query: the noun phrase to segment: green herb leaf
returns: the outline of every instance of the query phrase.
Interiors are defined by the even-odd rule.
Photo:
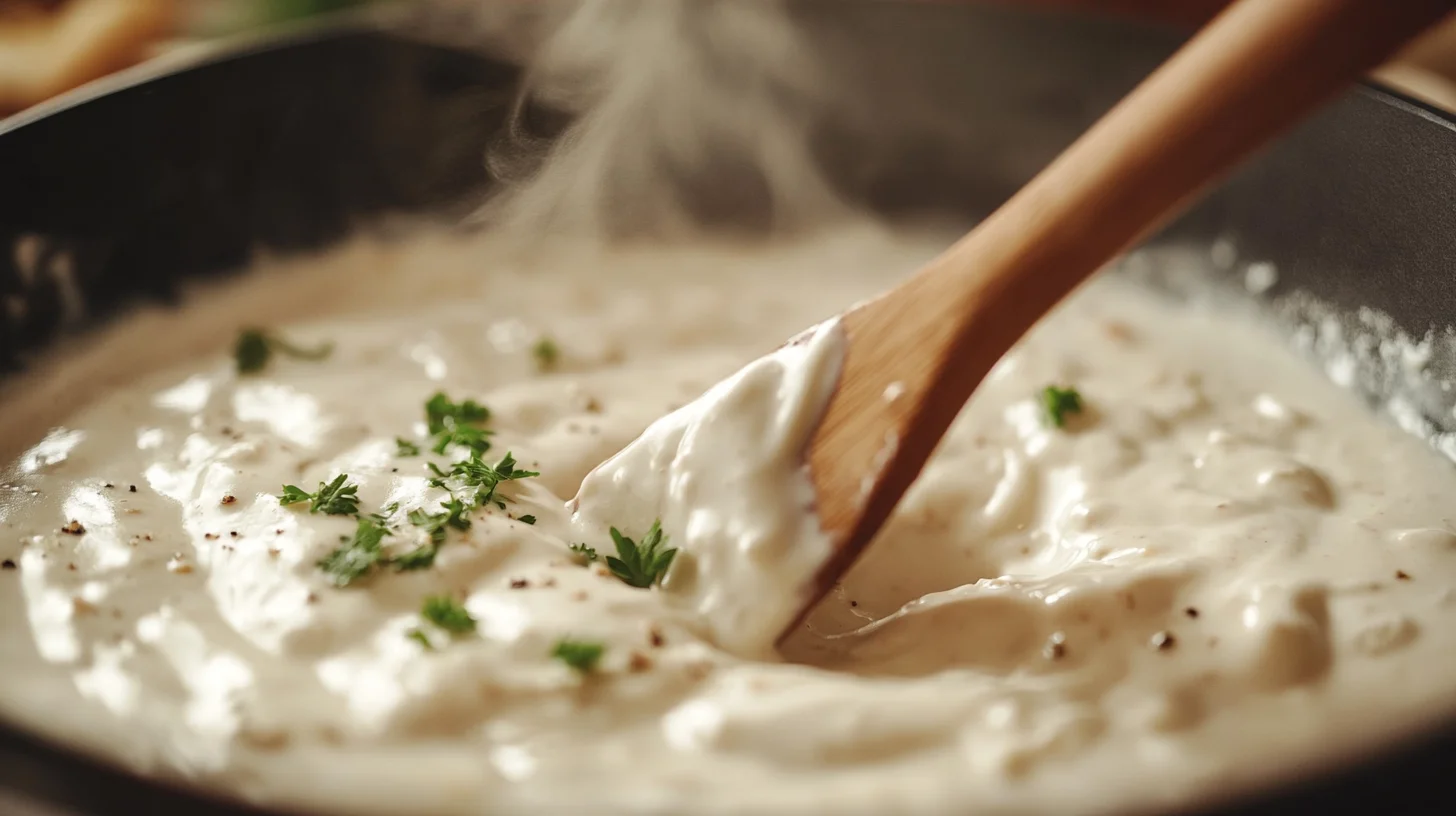
[[[532,347],[531,352],[538,370],[544,372],[554,369],[559,361],[560,357],[560,349],[554,340],[548,336],[542,336]]]
[[[427,651],[435,651],[435,648],[424,632],[417,628],[412,628],[405,633],[408,638],[417,642]]]
[[[411,457],[419,455],[421,451],[419,445],[409,440],[397,436],[395,440],[397,448],[395,456],[402,457]]]
[[[437,474],[433,484],[444,487],[446,478],[457,479],[462,488],[476,490],[474,505],[479,506],[494,504],[503,510],[505,502],[495,494],[500,483],[539,476],[539,473],[516,468],[517,462],[509,451],[497,464],[491,465],[482,460],[479,455],[473,454],[467,459],[455,462],[447,473],[434,466],[431,471]]]
[[[340,474],[328,484],[321,484],[310,505],[310,512],[320,512],[330,515],[349,515],[358,513],[357,485],[347,483],[348,474]]]
[[[522,515],[517,518],[517,521],[529,525],[535,525],[538,519],[533,515]]]
[[[407,517],[410,523],[426,531],[430,538],[429,542],[391,560],[398,571],[413,571],[432,567],[440,547],[445,543],[448,529],[468,530],[472,524],[466,514],[470,508],[453,495],[449,501],[441,503],[442,512],[431,514],[421,509],[412,510]]]
[[[1080,393],[1072,387],[1065,388],[1049,384],[1039,393],[1044,422],[1050,427],[1061,428],[1065,427],[1066,415],[1081,413],[1084,407]]]
[[[435,442],[431,449],[435,454],[444,454],[451,445],[456,445],[468,449],[472,455],[479,456],[488,451],[491,445],[489,438],[494,432],[488,430],[466,425],[457,425],[441,431],[435,435]]]
[[[399,502],[396,501],[389,504],[380,509],[378,512],[369,514],[367,517],[382,525],[387,525],[390,519],[399,509]]]
[[[599,556],[598,552],[593,548],[584,543],[569,544],[569,549],[583,564],[589,564],[598,560]]]
[[[439,550],[439,543],[429,542],[391,559],[389,563],[399,572],[414,571],[429,569],[433,565]]]
[[[279,500],[281,505],[289,505],[311,500],[313,495],[294,485],[284,485]]]
[[[476,622],[462,604],[447,596],[428,596],[423,603],[421,614],[426,620],[453,635],[467,634],[476,631]]]
[[[489,419],[490,413],[486,407],[472,400],[467,400],[461,403],[454,403],[444,392],[437,392],[425,403],[428,432],[435,435],[454,426],[484,423]]]
[[[368,517],[359,519],[353,538],[334,550],[318,562],[317,566],[330,576],[335,586],[344,587],[368,574],[382,560],[381,541],[390,532],[388,528]]]
[[[556,659],[560,660],[573,669],[580,673],[585,674],[589,673],[595,669],[605,651],[605,646],[599,642],[579,641],[568,638],[563,638],[555,644],[551,656]]]
[[[234,355],[238,373],[249,374],[264,370],[272,354],[266,337],[262,331],[255,329],[245,329],[240,331],[234,347]]]
[[[654,522],[639,544],[622,534],[614,527],[609,530],[617,551],[617,557],[606,556],[606,563],[613,574],[629,585],[640,588],[648,588],[657,583],[670,566],[676,554],[677,549],[661,549],[666,540],[661,530],[660,520]]]
[[[306,501],[310,502],[309,512],[314,513],[322,512],[329,515],[353,515],[358,513],[357,485],[347,483],[348,474],[340,474],[328,483],[320,483],[318,493],[311,494],[294,485],[284,485],[278,501],[283,505],[290,505]]]
[[[317,361],[327,358],[333,351],[333,343],[324,343],[312,348],[301,347],[293,344],[279,336],[259,328],[247,328],[240,331],[234,347],[234,355],[238,372],[242,374],[256,373],[266,368],[273,354],[277,353],[303,360]]]

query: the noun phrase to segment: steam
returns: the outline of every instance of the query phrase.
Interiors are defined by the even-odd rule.
[[[507,133],[488,149],[486,161],[497,191],[480,216],[507,231],[606,238],[648,234],[655,238],[690,236],[708,222],[756,231],[790,231],[847,214],[850,209],[825,180],[811,153],[812,125],[832,84],[785,3],[768,0],[588,0],[572,3],[519,4],[456,0],[456,10],[474,9],[470,25],[478,44],[507,54],[528,65],[524,93],[518,100]],[[553,116],[572,121],[563,133],[550,132]]]

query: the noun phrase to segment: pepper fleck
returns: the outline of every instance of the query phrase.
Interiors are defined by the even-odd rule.
[[[1053,660],[1059,660],[1066,656],[1066,637],[1064,633],[1060,632],[1054,632],[1048,639],[1043,650],[1043,654],[1046,659]]]
[[[129,486],[129,492],[134,493],[138,492],[137,491],[137,486],[133,484]]]
[[[522,578],[515,578],[511,580],[509,585],[511,589],[523,589],[529,587],[529,580]]]
[[[655,648],[661,648],[665,643],[665,637],[657,627],[654,626],[649,629],[649,641],[651,646]]]
[[[1402,581],[1407,581],[1411,580],[1411,576],[1403,570],[1397,570],[1395,574],[1395,579]]]
[[[233,495],[229,494],[222,497],[221,502],[222,505],[229,505],[233,504],[237,502],[237,498]]]
[[[1155,649],[1159,651],[1167,651],[1172,649],[1176,644],[1176,638],[1171,632],[1163,631],[1155,634],[1150,640],[1150,645]]]
[[[17,569],[17,563],[12,559],[6,559],[2,562],[0,562],[0,569],[9,570],[13,570]]]
[[[1195,618],[1199,617],[1199,610],[1194,607],[1188,607],[1184,610],[1186,616],[1190,618]]]
[[[215,540],[219,538],[219,535],[215,533],[204,533],[204,538],[208,540]]]
[[[71,535],[81,535],[86,532],[85,528],[77,520],[72,520],[67,524],[60,528],[60,532]]]

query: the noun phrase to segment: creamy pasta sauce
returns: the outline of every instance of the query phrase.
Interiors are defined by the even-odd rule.
[[[1240,319],[1185,310],[1108,279],[1082,290],[1004,359],[977,394],[884,531],[833,595],[775,652],[773,642],[824,551],[799,457],[837,372],[840,340],[832,322],[694,398],[794,334],[895,281],[939,246],[862,230],[775,249],[552,257],[526,265],[437,239],[404,251],[360,245],[203,294],[178,313],[145,313],[42,369],[6,402],[7,439],[16,440],[0,521],[0,709],[7,718],[148,773],[188,779],[258,801],[350,813],[623,812],[1097,812],[1198,802],[1352,753],[1448,712],[1456,698],[1456,541],[1452,466],[1381,422]],[[384,514],[386,560],[428,543],[409,511],[435,512],[448,497],[427,466],[447,468],[465,452],[431,453],[424,403],[436,391],[489,407],[490,464],[508,452],[537,476],[510,481],[446,535],[432,568],[403,572],[386,565],[342,588],[317,563],[356,532],[357,520],[279,504],[283,484],[311,490],[341,473],[358,486],[359,512]],[[639,541],[658,518],[676,556],[660,587],[638,589],[568,548],[579,543],[613,555],[609,526]],[[260,374],[239,375],[224,346],[241,323],[263,319],[300,346],[331,340],[336,350],[323,362],[277,356]],[[454,636],[420,618],[424,598],[444,594],[463,604],[477,628]],[[1084,410],[1051,427],[1037,396],[1049,384],[1078,389]],[[599,662],[584,671],[553,655],[562,640],[602,646]],[[547,336],[560,351],[553,362],[531,352]],[[402,456],[397,437],[423,448]]]

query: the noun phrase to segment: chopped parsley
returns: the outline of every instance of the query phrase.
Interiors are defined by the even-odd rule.
[[[493,504],[504,510],[505,502],[496,495],[497,488],[504,482],[539,476],[539,472],[527,471],[516,467],[517,462],[509,451],[496,465],[487,463],[474,453],[468,458],[454,463],[448,472],[431,463],[430,468],[435,475],[432,485],[445,488],[447,479],[457,479],[462,488],[475,490],[474,506]]]
[[[322,512],[329,515],[353,515],[359,513],[357,491],[357,485],[348,484],[348,474],[340,474],[328,483],[320,483],[317,493],[312,494],[294,485],[285,485],[279,498],[280,504],[291,505],[306,501],[310,503],[309,512],[314,513]]]
[[[587,674],[594,670],[603,655],[605,648],[603,644],[595,642],[573,640],[569,638],[563,638],[555,644],[550,656],[561,661],[581,674]]]
[[[642,539],[640,544],[623,535],[614,527],[609,530],[617,551],[617,557],[606,556],[606,563],[613,574],[629,585],[640,588],[648,588],[657,583],[668,569],[676,555],[677,549],[661,549],[666,540],[661,530],[660,520],[654,522]]]
[[[599,553],[593,548],[584,543],[575,543],[569,545],[569,550],[586,565],[599,560]]]
[[[470,529],[471,523],[466,514],[469,508],[458,499],[452,497],[449,501],[441,502],[442,512],[433,514],[426,513],[423,509],[412,510],[408,517],[411,524],[426,530],[432,539],[443,540],[447,529],[451,528],[463,531]]]
[[[453,496],[449,501],[441,503],[442,512],[431,514],[422,509],[410,511],[408,518],[411,524],[426,531],[429,537],[428,542],[393,559],[391,563],[400,571],[412,571],[432,567],[440,547],[444,544],[449,529],[468,530],[472,523],[466,515],[469,507]]]
[[[452,444],[469,449],[473,455],[480,455],[489,450],[491,444],[488,438],[494,433],[488,430],[468,425],[456,425],[440,432],[436,435],[434,444],[431,449],[435,453],[443,455]]]
[[[489,436],[492,432],[478,426],[489,420],[490,412],[486,407],[470,399],[457,404],[442,392],[437,392],[425,404],[428,433],[434,437],[433,452],[443,454],[451,444],[465,447],[478,456],[490,448]]]
[[[1059,387],[1055,385],[1048,385],[1040,393],[1040,402],[1045,423],[1050,427],[1061,428],[1065,427],[1067,414],[1081,413],[1083,409],[1082,397],[1076,389]]]
[[[381,541],[390,532],[389,528],[369,517],[359,518],[354,536],[318,562],[317,566],[327,574],[337,587],[344,587],[368,574],[382,559]]]
[[[561,353],[559,347],[550,336],[542,336],[532,347],[531,352],[538,370],[544,372],[553,370],[559,362]]]
[[[359,517],[354,537],[340,536],[341,545],[317,562],[340,588],[368,574],[377,567],[392,566],[399,572],[432,568],[450,530],[468,531],[472,524],[468,514],[472,508],[492,504],[504,510],[507,499],[496,493],[502,483],[540,475],[520,468],[510,452],[493,465],[480,458],[489,445],[489,431],[479,426],[491,417],[488,408],[472,400],[456,403],[442,392],[434,394],[425,404],[427,427],[434,440],[434,452],[443,453],[451,444],[469,448],[467,458],[453,463],[447,471],[432,461],[426,464],[434,476],[430,485],[448,490],[449,497],[434,514],[420,507],[405,516],[411,525],[424,531],[428,540],[410,551],[395,555],[384,553],[382,540],[395,532],[390,525],[401,508],[396,501],[373,513],[360,517],[358,485],[350,483],[348,474],[340,474],[311,493],[295,485],[285,485],[278,499],[283,506],[308,502],[310,512]],[[452,602],[442,597],[427,599],[423,615],[442,629],[459,633],[459,626],[475,626],[465,613],[465,624],[444,605]],[[404,437],[396,437],[397,456],[420,455],[422,446]],[[428,636],[416,628],[405,634],[427,648],[433,648]],[[531,526],[538,521],[534,515],[522,515],[516,519]]]
[[[476,630],[476,622],[463,605],[447,596],[428,596],[423,603],[421,614],[424,619],[453,635],[469,634]]]
[[[432,434],[438,433],[453,425],[482,423],[488,420],[490,416],[489,409],[473,400],[467,400],[462,403],[454,403],[444,392],[437,392],[426,402],[426,410],[428,430]]]
[[[316,361],[327,358],[333,352],[333,344],[327,342],[312,348],[306,348],[295,345],[275,334],[259,328],[247,328],[240,331],[234,347],[234,355],[238,372],[242,374],[251,374],[264,370],[275,352],[298,359]]]
[[[399,502],[395,501],[385,506],[379,512],[368,514],[368,518],[372,519],[382,525],[387,525],[390,519],[399,509]]]
[[[419,643],[425,651],[434,651],[435,648],[425,633],[421,630],[417,628],[412,628],[405,633],[406,637]]]

